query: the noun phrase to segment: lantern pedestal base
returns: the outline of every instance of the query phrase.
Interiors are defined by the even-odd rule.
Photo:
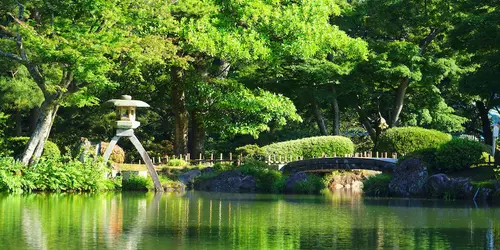
[[[135,147],[141,156],[147,167],[150,175],[152,177],[156,192],[163,192],[164,190],[159,179],[159,177],[149,156],[144,148],[133,132],[133,129],[117,129],[117,133],[112,139],[105,151],[104,156],[104,161],[107,162],[111,154],[114,147],[118,141],[121,137],[125,137],[129,139]]]

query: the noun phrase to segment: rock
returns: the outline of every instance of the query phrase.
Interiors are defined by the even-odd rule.
[[[212,173],[215,171],[213,167],[206,167],[205,169],[204,167],[201,171],[201,174],[205,174]]]
[[[409,159],[404,161],[394,168],[392,178],[389,184],[389,189],[390,193],[396,196],[407,197],[413,196],[417,196],[423,194],[425,190],[424,186],[427,180],[428,175],[427,171],[427,167],[424,163],[419,160],[415,159]]]
[[[451,199],[464,198],[472,198],[474,194],[473,195],[472,185],[469,178],[456,178],[450,179],[447,175],[440,173],[442,174],[431,175],[433,176],[429,177],[425,185],[425,189],[430,196],[437,197],[443,197]],[[489,195],[489,191],[487,195],[485,196]]]
[[[295,173],[286,179],[285,184],[285,192],[294,192],[296,185],[302,182],[306,182],[308,179],[308,175],[303,172],[299,172]]]
[[[252,176],[245,176],[241,181],[240,192],[255,192],[257,185],[256,181],[255,180]]]
[[[163,187],[166,192],[178,192],[180,193],[185,192],[186,188],[186,185],[180,182],[173,182]]]
[[[448,186],[450,180],[446,174],[435,174],[430,177],[427,181],[426,186],[427,191],[431,194],[442,194],[447,190]]]
[[[361,191],[363,188],[363,182],[361,181],[353,181],[351,184],[351,188],[352,190]]]
[[[247,176],[236,170],[225,172],[215,177],[208,179],[203,180],[195,184],[195,189],[198,190],[216,192],[227,192],[231,193],[246,192],[254,192],[256,189],[256,183],[255,179],[251,176]]]
[[[180,182],[186,185],[193,182],[193,180],[201,175],[201,171],[199,170],[191,170],[189,171],[184,173],[180,175],[178,179],[179,179]]]
[[[487,200],[492,192],[493,192],[493,190],[488,188],[481,188],[477,195],[476,200]]]
[[[341,188],[347,188],[347,189],[351,188],[353,182],[360,181],[361,181],[366,178],[363,172],[358,170],[354,170],[352,171],[338,172],[334,172],[333,175],[329,181],[328,186],[329,190],[333,190]]]

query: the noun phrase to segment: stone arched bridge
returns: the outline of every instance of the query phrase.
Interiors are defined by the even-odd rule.
[[[283,166],[280,170],[284,173],[292,174],[298,172],[330,172],[336,170],[343,170],[362,169],[378,171],[385,172],[391,172],[396,165],[397,159],[385,158],[317,158],[315,159],[300,160],[298,161],[290,162]]]

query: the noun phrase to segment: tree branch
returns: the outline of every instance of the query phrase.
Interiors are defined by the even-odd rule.
[[[422,54],[423,52],[433,40],[437,35],[439,30],[440,29],[434,28],[432,28],[430,33],[421,41],[419,47],[420,47],[419,54]]]
[[[9,52],[6,52],[0,51],[0,56],[8,58],[12,60],[18,61],[19,62],[23,64],[25,64],[28,62],[19,56],[14,54],[13,54]]]

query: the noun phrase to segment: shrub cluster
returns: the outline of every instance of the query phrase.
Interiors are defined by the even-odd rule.
[[[320,136],[282,142],[272,144],[262,147],[266,155],[289,156],[294,158],[303,156],[305,158],[313,158],[320,157],[324,153],[330,156],[335,154],[339,156],[347,154],[354,154],[354,145],[350,139],[342,136]]]
[[[12,137],[8,138],[4,149],[2,150],[9,151],[10,151],[11,155],[17,158],[19,156],[22,154],[30,138],[28,137]],[[49,158],[56,158],[60,157],[61,154],[59,149],[57,145],[50,141],[48,139],[44,146],[43,156]]]
[[[418,127],[396,127],[388,130],[382,134],[378,142],[377,151],[382,152],[397,153],[398,155],[407,154],[416,151],[431,148],[437,148],[441,145],[450,141],[452,137],[448,134],[435,130],[426,129]]]
[[[371,196],[375,196],[384,197],[389,196],[389,184],[392,178],[392,175],[383,173],[384,174],[380,174],[372,176],[363,181],[363,190],[366,195]]]
[[[122,190],[135,191],[146,191],[150,190],[154,188],[154,186],[153,182],[151,178],[144,177],[136,175],[131,175],[127,180],[123,180],[122,183]]]
[[[190,165],[189,162],[184,161],[186,160],[180,159],[170,159],[167,163],[166,165],[168,166],[179,167],[188,167]]]
[[[115,188],[114,182],[106,178],[105,175],[108,170],[105,164],[88,161],[85,163],[64,158],[44,158],[33,164],[26,166],[12,158],[0,158],[0,191],[19,192],[46,191],[53,191],[57,192],[68,191],[93,191],[113,189]]]
[[[320,177],[320,176],[313,174],[308,174],[307,176],[307,180],[302,182],[297,183],[293,190],[294,193],[303,194],[318,194],[324,189],[328,187],[326,186],[325,185],[325,179]]]
[[[284,188],[285,178],[282,173],[278,171],[273,169],[273,167],[269,167],[265,162],[260,161],[251,159],[247,159],[243,165],[237,169],[244,174],[249,175],[254,177],[256,181],[257,187],[257,192],[274,193],[278,193],[282,192]]]
[[[472,165],[483,164],[488,163],[489,160],[493,161],[493,159],[489,159],[490,156],[488,152],[490,152],[490,147],[479,142],[468,140],[469,139],[456,138],[438,148],[436,152],[436,160],[437,166],[442,169],[449,171],[454,171],[463,169],[471,167]]]
[[[265,152],[262,148],[257,145],[253,144],[249,144],[241,147],[236,148],[236,152],[237,154],[241,154],[245,157],[261,157],[265,156]]]

